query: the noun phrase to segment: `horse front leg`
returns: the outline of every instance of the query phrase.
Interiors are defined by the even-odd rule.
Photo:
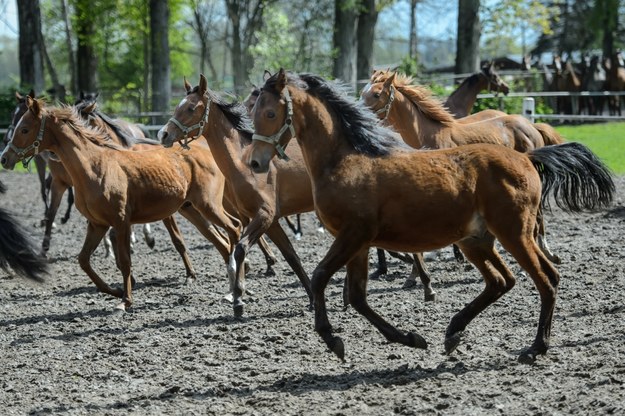
[[[37,173],[40,184],[40,193],[45,207],[43,224],[47,220],[47,216],[49,207],[47,190],[48,186],[46,175],[46,171],[47,163],[45,158],[41,154],[37,154],[34,158],[34,162],[37,170]]]
[[[82,248],[78,256],[78,259],[80,266],[85,272],[96,286],[100,292],[106,293],[119,298],[123,297],[123,291],[119,289],[114,290],[102,280],[96,272],[92,268],[90,262],[91,256],[108,230],[109,226],[96,225],[88,221],[88,225],[85,240]]]
[[[187,251],[183,238],[176,221],[173,215],[162,220],[170,236],[171,240],[182,259],[186,270],[186,278],[185,283],[196,282],[197,276],[189,257]]]
[[[52,228],[62,197],[68,186],[64,183],[53,178],[52,179],[50,186],[51,193],[50,202],[47,209],[43,242],[42,243],[42,256],[46,257],[49,250],[51,238]]]
[[[133,304],[132,292],[134,281],[131,270],[131,249],[130,245],[131,239],[131,224],[126,224],[115,229],[116,245],[117,248],[116,253],[117,265],[122,274],[123,280],[123,293],[122,302],[116,308],[126,312]]]
[[[435,301],[436,297],[436,293],[433,289],[431,283],[431,279],[427,270],[422,253],[413,253],[412,258],[412,268],[411,273],[404,284],[404,288],[414,287],[416,283],[416,278],[418,275],[423,286],[425,301]]]
[[[155,239],[152,233],[150,223],[145,223],[147,224],[143,224],[142,228],[144,239],[146,243],[150,249],[154,249],[155,245]]]
[[[65,224],[69,220],[71,212],[71,209],[74,203],[74,196],[73,187],[69,186],[68,189],[67,204],[67,208],[66,212],[62,218],[60,223]]]

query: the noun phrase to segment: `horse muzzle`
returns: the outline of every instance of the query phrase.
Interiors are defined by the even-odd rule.
[[[0,156],[0,163],[4,169],[11,170],[13,170],[16,163],[17,163],[17,159],[15,153],[11,151],[10,151],[9,147],[6,147]]]

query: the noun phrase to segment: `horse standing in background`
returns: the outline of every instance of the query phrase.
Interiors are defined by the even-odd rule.
[[[609,91],[620,92],[625,91],[625,64],[621,52],[617,50],[609,59],[605,61],[606,75],[606,89]],[[608,99],[609,114],[621,116],[621,96],[610,96]]]

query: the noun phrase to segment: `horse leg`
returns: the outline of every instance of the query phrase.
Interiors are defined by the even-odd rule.
[[[44,214],[44,220],[42,221],[42,225],[47,221],[49,206],[48,201],[47,188],[48,188],[46,175],[46,171],[47,163],[45,159],[42,155],[38,154],[34,156],[34,161],[37,171],[38,177],[40,184],[40,192],[44,205],[45,209]]]
[[[264,255],[267,266],[265,273],[267,276],[271,275],[275,275],[275,270],[274,272],[273,267],[277,262],[277,260],[264,236],[261,236],[258,241],[258,245]]]
[[[44,236],[42,244],[42,256],[46,257],[49,250],[51,238],[52,229],[55,217],[57,213],[63,194],[68,187],[62,182],[52,178],[50,186],[51,193],[49,206],[48,205],[46,214]]]
[[[455,258],[457,262],[461,262],[460,263],[464,261],[464,257],[458,246],[455,244],[452,245],[453,249],[454,258]]]
[[[371,274],[370,279],[376,279],[383,275],[387,274],[388,271],[386,258],[384,249],[377,248],[376,250],[378,261],[378,265],[376,270]]]
[[[174,216],[172,215],[162,220],[169,234],[175,248],[182,258],[186,271],[186,278],[185,283],[194,282],[197,277],[188,255],[185,243]]]
[[[301,222],[301,214],[297,214],[296,216],[297,226],[297,231],[295,236],[296,238],[296,240],[300,240],[303,235],[303,232]]]
[[[409,332],[405,334],[387,322],[368,305],[367,298],[368,248],[363,248],[347,263],[347,282],[349,289],[349,299],[352,306],[372,324],[377,328],[380,333],[390,342],[394,342],[413,347],[427,349],[427,342],[419,335],[415,333]]]
[[[540,207],[537,214],[535,237],[538,245],[541,250],[549,260],[555,264],[561,264],[561,258],[555,254],[553,254],[548,245],[545,232],[544,219],[543,213]]]
[[[298,233],[298,229],[294,222],[293,221],[289,216],[284,216],[286,217],[283,217],[286,223],[290,230],[294,233],[296,240],[299,240],[301,237],[300,233],[299,235]]]
[[[148,223],[144,224],[143,223],[142,229],[144,237],[144,239],[146,243],[150,249],[154,249],[155,245],[155,239],[152,233],[151,229],[151,225]]]
[[[118,267],[122,274],[123,278],[123,293],[122,302],[116,308],[124,311],[128,310],[132,305],[133,301],[132,296],[132,292],[134,281],[131,270],[130,242],[131,228],[130,224],[129,224],[115,230],[117,251],[116,256]]]
[[[90,260],[91,256],[106,233],[109,227],[107,226],[96,225],[90,222],[88,222],[87,232],[83,246],[78,256],[79,265],[87,274],[92,281],[96,286],[100,292],[106,293],[115,297],[121,298],[123,296],[123,292],[120,288],[115,290],[106,284],[92,268],[90,264]]]
[[[67,223],[70,217],[71,209],[74,203],[74,194],[73,187],[68,187],[67,206],[68,204],[67,209],[65,215],[62,217],[61,222],[63,224]]]
[[[313,300],[310,285],[310,280],[303,267],[299,258],[286,234],[277,221],[276,220],[269,228],[266,233],[273,242],[278,248],[287,262],[298,277],[304,288],[309,298],[311,306]]]
[[[404,283],[403,288],[409,288],[415,286],[416,282],[416,276],[418,275],[423,286],[424,294],[425,301],[435,301],[436,297],[436,293],[433,289],[431,285],[431,280],[428,272],[425,265],[422,253],[413,253],[413,262],[412,270],[410,275]]]
[[[103,241],[105,252],[104,258],[116,257],[115,256],[112,242],[108,234],[105,234]]]
[[[446,353],[449,354],[455,350],[467,325],[481,312],[498,299],[515,285],[515,278],[506,266],[494,247],[494,236],[488,234],[478,241],[471,238],[458,242],[459,245],[466,257],[481,273],[485,283],[484,289],[478,296],[452,317],[446,331],[444,344]]]
[[[519,361],[523,363],[533,363],[539,354],[545,354],[548,349],[556,298],[560,277],[558,272],[545,256],[532,238],[521,235],[509,233],[505,238],[499,238],[502,245],[517,261],[520,266],[530,275],[539,293],[541,301],[541,307],[536,338],[530,347],[525,350],[519,357]]]

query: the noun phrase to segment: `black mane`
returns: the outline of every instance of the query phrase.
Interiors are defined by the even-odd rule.
[[[376,115],[361,102],[355,100],[348,94],[345,86],[335,82],[329,82],[319,76],[310,74],[288,74],[288,80],[289,84],[304,90],[319,99],[327,105],[328,109],[338,117],[343,133],[348,141],[356,151],[371,156],[386,156],[393,151],[410,149],[399,137],[397,133],[392,130],[381,125]],[[277,74],[266,81],[264,89],[271,87],[274,92],[277,79]]]
[[[245,107],[241,103],[237,102],[229,103],[208,89],[207,93],[210,101],[217,105],[235,129],[250,139],[253,132],[252,123],[248,115]],[[198,93],[200,86],[196,86],[186,94]]]

